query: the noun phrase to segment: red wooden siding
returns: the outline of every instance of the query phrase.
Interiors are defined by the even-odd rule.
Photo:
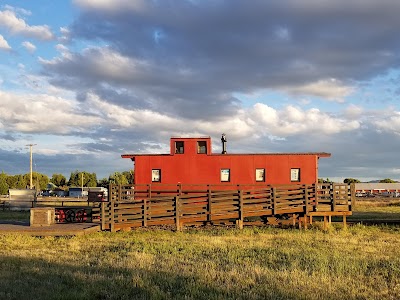
[[[312,184],[317,182],[318,176],[318,157],[330,157],[329,153],[299,153],[253,154],[211,154],[211,138],[171,138],[170,145],[170,154],[161,154],[157,155],[151,154],[130,154],[122,155],[123,158],[129,158],[134,161],[135,179],[135,184],[157,184],[152,181],[152,170],[157,169],[161,170],[161,184],[174,184],[178,183],[187,184],[221,184],[221,169],[230,169],[230,179],[229,184],[251,184],[264,183],[256,181],[256,169],[265,169],[265,183],[270,184],[288,184],[292,183],[307,184]],[[197,150],[197,141],[206,141],[207,145],[207,154],[199,154]],[[291,181],[291,168],[300,169],[300,181],[295,182]],[[175,141],[184,141],[184,154],[179,154],[175,153]]]

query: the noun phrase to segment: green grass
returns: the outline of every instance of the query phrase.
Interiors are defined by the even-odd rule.
[[[0,209],[0,221],[29,221],[30,216],[30,212],[26,210],[27,211],[16,211],[4,210],[4,211]]]
[[[319,230],[300,231],[296,229],[250,228],[239,230],[223,228],[188,230],[178,233],[167,230],[151,230],[141,229],[130,232],[112,233],[106,232],[71,238],[37,238],[18,235],[0,235],[0,299],[216,299],[400,299],[400,231],[395,227],[374,227],[354,226],[345,231],[332,229],[326,233]]]
[[[373,199],[362,200],[358,200],[353,210],[353,215],[349,219],[350,221],[367,220],[400,220],[400,200],[395,198],[371,198]]]
[[[187,229],[183,232],[159,229],[139,229],[134,231],[117,233],[103,232],[71,238],[59,238],[49,237],[41,238],[12,234],[0,235],[0,299],[400,299],[400,228],[395,226],[372,226],[354,225],[343,231],[340,225],[334,225],[326,232],[320,230],[320,224],[316,223],[308,230],[257,227],[240,230],[218,227],[198,229]],[[370,213],[378,220],[384,215],[400,219],[399,205],[394,201],[369,202],[358,203],[353,217],[366,216]],[[0,211],[0,220],[10,219],[29,220],[29,212]]]

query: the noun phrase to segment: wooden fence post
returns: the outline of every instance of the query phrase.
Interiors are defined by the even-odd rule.
[[[330,194],[332,203],[331,206],[331,210],[333,213],[336,209],[336,197],[335,184],[332,183],[331,186],[330,190],[331,196]]]
[[[350,205],[348,209],[350,210],[348,211],[352,211],[356,206],[355,188],[355,183],[351,183],[350,186]]]
[[[208,215],[207,216],[207,220],[210,224],[212,220],[212,210],[211,205],[212,207],[212,201],[210,185],[207,185],[207,201],[208,199],[207,211]]]
[[[178,187],[177,185],[178,189],[177,192],[178,196],[181,196],[182,194],[182,187],[181,183],[178,183]]]
[[[308,194],[309,190],[307,185],[304,185],[304,193],[305,209],[305,214],[308,215],[309,211],[309,196]]]
[[[115,204],[115,199],[117,195],[112,195],[110,205],[110,228],[111,232],[115,232],[115,210],[114,212]],[[116,189],[117,194],[121,193],[119,189]]]
[[[318,183],[317,183],[313,186],[315,186],[315,190],[314,188],[315,194],[315,204],[314,211],[318,211]]]
[[[105,202],[101,202],[101,230],[105,230]]]
[[[243,229],[244,216],[243,207],[243,190],[239,189],[239,219],[237,221],[237,226],[239,229]]]
[[[272,189],[272,193],[273,209],[273,215],[275,216],[277,214],[276,203],[276,189],[274,186]]]
[[[144,199],[143,200],[143,226],[146,227],[147,227],[147,202],[146,198]]]
[[[175,211],[176,225],[176,229],[177,231],[181,231],[182,229],[182,225],[180,219],[180,205],[179,201],[180,197],[179,196],[175,196]]]

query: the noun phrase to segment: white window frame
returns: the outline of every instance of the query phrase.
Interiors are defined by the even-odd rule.
[[[220,171],[220,181],[223,182],[230,182],[230,169],[228,168],[222,168]]]
[[[265,168],[256,168],[255,172],[255,176],[256,182],[265,182],[266,178],[266,172]]]
[[[197,141],[197,154],[207,154],[207,142],[205,141]],[[204,142],[204,152],[201,152],[200,150],[202,146],[200,146],[200,142],[202,145]]]
[[[291,168],[291,171],[290,176],[291,182],[300,182],[301,171],[300,168]]]
[[[184,141],[175,141],[175,154],[184,154],[185,149],[185,145]],[[182,145],[182,147],[178,147],[178,143]],[[181,149],[179,148],[182,148],[182,152],[180,151]]]
[[[161,169],[152,169],[152,175],[151,173],[152,178],[152,182],[161,182]]]

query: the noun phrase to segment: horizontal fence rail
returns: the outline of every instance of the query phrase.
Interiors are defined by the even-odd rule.
[[[179,230],[184,226],[211,224],[235,224],[242,228],[244,223],[261,222],[269,224],[298,224],[312,222],[312,217],[345,216],[351,214],[354,190],[352,186],[344,184],[281,185],[272,186],[268,185],[158,185],[109,185],[109,201],[98,203],[93,213],[99,217],[103,230],[115,231],[137,227],[173,225]]]

